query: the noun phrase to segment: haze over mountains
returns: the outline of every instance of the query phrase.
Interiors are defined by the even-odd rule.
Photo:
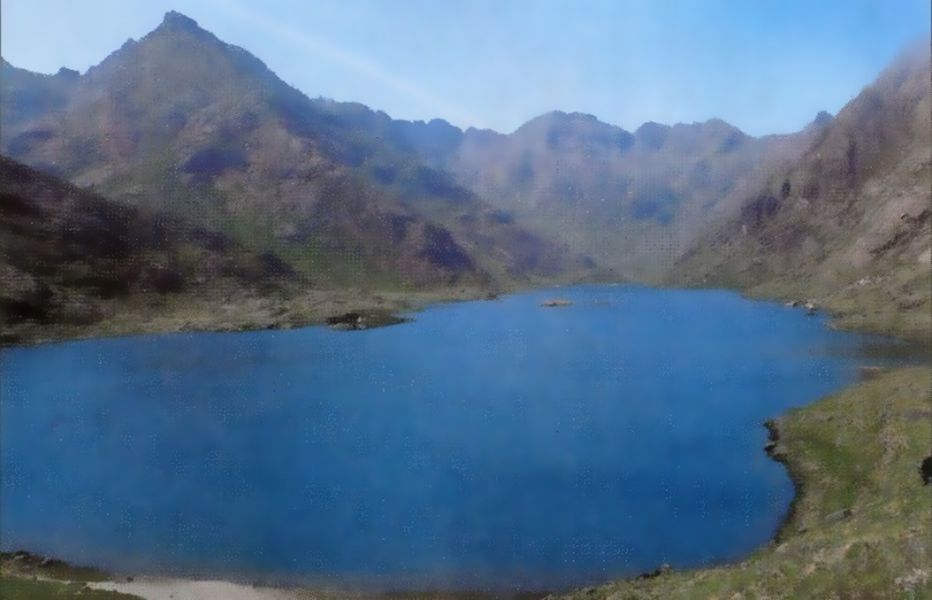
[[[928,264],[928,226],[929,128],[928,43],[916,47],[833,119],[824,113],[798,134],[752,138],[722,120],[669,126],[648,122],[631,133],[586,114],[554,112],[535,118],[511,134],[453,127],[444,121],[403,122],[359,104],[309,98],[283,82],[247,51],[224,43],[183,15],[171,12],[157,29],[138,41],[130,41],[83,75],[65,69],[52,77],[30,73],[3,62],[0,146],[5,155],[119,202],[175,215],[193,227],[216,231],[256,255],[272,256],[315,287],[425,288],[474,286],[492,289],[545,282],[602,279],[755,285],[784,276],[795,280],[794,264],[804,264],[809,284],[774,291],[832,296],[836,288],[878,271]],[[928,296],[909,278],[911,311],[927,308]]]
[[[672,276],[675,280],[755,289],[759,294],[785,296],[806,294],[822,299],[853,325],[918,334],[930,331],[930,251],[932,211],[932,104],[929,41],[909,47],[880,77],[840,111],[836,119],[824,128],[797,161],[771,174],[767,185],[746,200],[737,216],[722,222],[689,252]]]

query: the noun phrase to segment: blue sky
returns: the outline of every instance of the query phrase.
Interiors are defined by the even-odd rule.
[[[587,112],[631,130],[647,120],[669,123],[722,118],[755,135],[798,130],[823,109],[835,113],[865,86],[906,44],[930,33],[929,0],[204,0],[2,0],[2,55],[16,66],[49,73],[64,65],[83,71],[120,46],[129,37],[138,38],[157,26],[167,9],[182,11],[224,40],[250,50],[288,82],[310,95],[358,101],[402,119],[445,118],[458,126],[488,127],[507,132],[534,116],[554,109]]]

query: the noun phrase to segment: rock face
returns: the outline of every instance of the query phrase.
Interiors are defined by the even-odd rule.
[[[817,134],[811,146],[788,168],[775,174],[756,194],[748,195],[738,215],[719,224],[713,232],[703,237],[677,265],[672,281],[757,288],[764,294],[818,299],[819,305],[849,313],[852,305],[904,333],[928,331],[932,322],[930,306],[930,243],[932,168],[929,152],[932,125],[929,44],[927,40],[906,51]]]

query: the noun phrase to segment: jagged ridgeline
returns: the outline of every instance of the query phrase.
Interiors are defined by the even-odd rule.
[[[588,115],[552,113],[533,120],[509,135],[473,129],[462,131],[439,119],[428,123],[400,121],[361,105],[309,98],[281,81],[259,60],[242,49],[224,43],[183,15],[171,12],[157,29],[138,41],[130,41],[84,75],[65,70],[53,76],[37,75],[3,64],[2,151],[19,160],[125,203],[159,206],[201,225],[221,230],[257,250],[270,251],[322,285],[436,286],[463,283],[500,283],[605,278],[657,279],[712,220],[733,212],[747,190],[764,182],[766,173],[800,151],[817,126],[795,135],[753,138],[720,120],[670,127],[649,122],[632,134]]]
[[[755,287],[765,294],[816,297],[846,314],[892,302],[887,317],[928,311],[928,290],[921,277],[928,269],[928,136],[928,43],[917,45],[833,119],[824,112],[797,134],[752,137],[721,120],[669,126],[650,122],[630,132],[585,114],[554,112],[533,119],[511,134],[456,128],[443,120],[404,122],[359,104],[310,98],[289,86],[246,50],[226,44],[185,16],[171,12],[159,27],[138,41],[131,40],[84,75],[64,69],[55,75],[38,75],[2,63],[0,148],[8,156],[121,204],[174,216],[191,226],[213,231],[256,255],[271,256],[294,271],[307,289],[496,289],[544,283],[601,279]]]
[[[2,148],[5,154],[119,202],[173,213],[196,225],[215,229],[257,252],[270,252],[319,286],[419,287],[558,277],[585,265],[554,243],[524,229],[453,180],[452,176],[417,161],[417,157],[380,140],[377,133],[360,130],[281,81],[260,61],[244,50],[224,43],[183,15],[169,13],[157,29],[138,41],[130,41],[82,76],[64,71],[54,76],[37,75],[3,64]]]

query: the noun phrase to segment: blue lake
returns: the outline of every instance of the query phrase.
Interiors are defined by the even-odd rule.
[[[828,330],[822,317],[720,291],[655,290],[629,286],[586,286],[513,295],[492,301],[442,305],[415,315],[411,324],[348,333],[317,327],[289,331],[141,336],[2,350],[1,523],[3,549],[24,548],[77,562],[132,572],[165,572],[388,588],[559,588],[637,573],[667,563],[679,568],[738,558],[771,539],[787,510],[794,491],[783,467],[766,457],[764,420],[838,390],[856,379],[864,347],[875,339]],[[570,308],[541,308],[540,301],[552,297],[571,299]]]

